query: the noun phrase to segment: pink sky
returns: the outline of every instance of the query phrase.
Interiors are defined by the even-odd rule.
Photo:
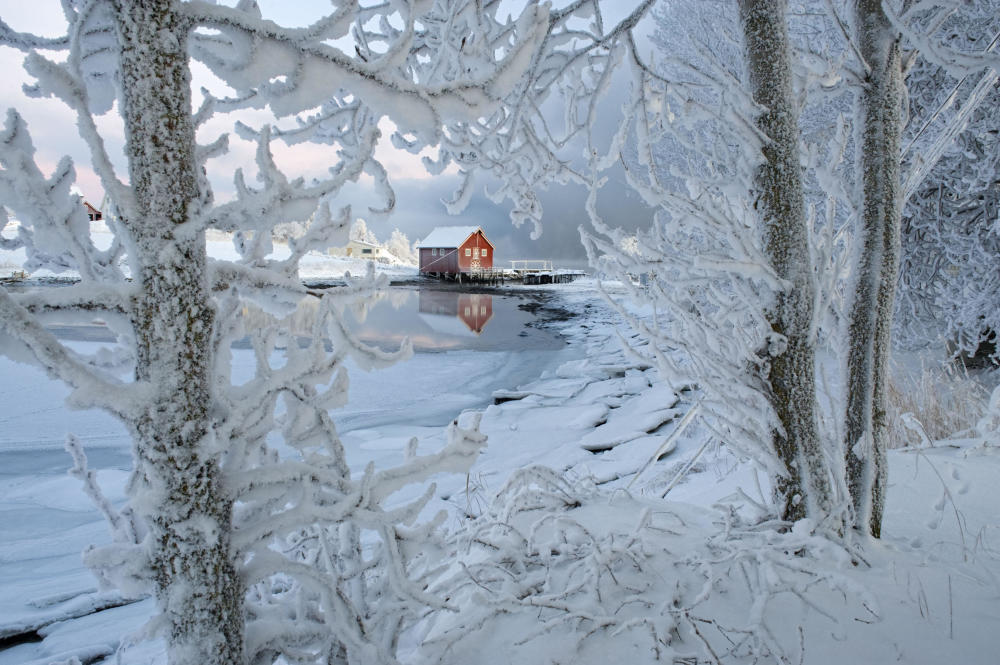
[[[90,166],[89,151],[77,134],[74,114],[56,99],[32,99],[23,94],[22,85],[31,81],[21,66],[25,55],[14,49],[0,46],[0,67],[9,74],[0,80],[0,99],[4,108],[15,107],[26,120],[37,150],[36,161],[45,173],[50,173],[65,154],[72,158],[77,172],[77,185],[84,197],[98,205],[104,191]],[[255,145],[241,139],[232,132],[235,115],[219,115],[198,133],[201,142],[209,142],[221,133],[230,132],[230,152],[209,163],[209,171],[217,199],[226,200],[232,193],[232,175],[236,168],[244,168],[248,182],[253,182]],[[64,30],[65,23],[57,0],[38,0],[28,3],[17,0],[0,0],[0,15],[14,29],[55,37]],[[290,147],[276,141],[271,147],[276,160],[289,176],[315,177],[324,175],[333,163],[330,146],[306,144]],[[393,180],[429,178],[418,157],[393,149],[388,139],[395,127],[385,119],[382,123],[383,140],[375,153]],[[115,109],[96,119],[122,180],[129,179],[123,153],[124,141],[122,124]],[[263,3],[265,13],[272,4],[277,18],[291,24],[302,24],[329,4],[324,2],[297,2],[292,3]],[[218,88],[219,84],[202,65],[193,63],[193,87],[195,91],[203,87]],[[242,116],[252,127],[264,122],[277,122],[270,113],[257,112]],[[368,176],[363,176],[362,185],[372,182]],[[55,52],[51,57],[58,60],[63,57]]]

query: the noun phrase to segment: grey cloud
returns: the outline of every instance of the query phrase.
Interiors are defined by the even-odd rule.
[[[587,190],[579,185],[554,185],[539,194],[543,206],[542,235],[538,240],[532,240],[530,223],[515,228],[509,218],[510,203],[495,204],[485,196],[481,184],[462,215],[449,216],[440,200],[450,197],[459,182],[457,176],[443,176],[438,178],[398,180],[393,183],[397,198],[396,210],[387,218],[370,221],[368,226],[381,239],[386,239],[394,228],[400,228],[412,241],[424,237],[436,226],[475,224],[481,226],[497,250],[497,257],[501,263],[514,259],[550,259],[565,265],[581,265],[586,258],[580,239],[578,226],[590,226],[585,206]],[[598,200],[598,211],[606,224],[631,230],[650,225],[653,213],[627,185],[622,177],[612,172],[609,182],[601,191]],[[366,218],[363,208],[356,206],[355,214]],[[363,195],[353,203],[365,204]]]

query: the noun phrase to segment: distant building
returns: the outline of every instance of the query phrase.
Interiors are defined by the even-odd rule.
[[[479,226],[436,227],[419,245],[419,269],[421,273],[439,275],[455,275],[461,273],[471,273],[493,269],[494,249]]]
[[[358,240],[351,239],[345,247],[332,247],[327,250],[329,255],[336,256],[357,257],[371,259],[379,259],[388,258],[385,250],[378,245]]]
[[[88,215],[89,221],[97,221],[102,220],[103,216],[102,212],[98,210],[88,202],[85,200],[83,204]]]

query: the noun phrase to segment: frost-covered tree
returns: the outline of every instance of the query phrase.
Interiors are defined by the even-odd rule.
[[[865,73],[859,96],[859,113],[862,124],[858,163],[862,199],[858,227],[858,257],[847,331],[847,371],[844,436],[847,482],[853,505],[853,526],[878,537],[880,533],[887,478],[886,443],[888,432],[887,399],[892,318],[899,265],[901,192],[900,171],[901,134],[904,122],[903,98],[905,93],[900,37],[883,10],[881,0],[857,0],[854,7],[855,39]]]
[[[674,3],[661,14],[661,56],[654,64],[629,51],[637,77],[619,137],[633,133],[633,142],[616,143],[603,166],[620,159],[633,186],[659,211],[654,228],[640,234],[638,254],[618,250],[623,234],[598,220],[593,224],[603,238],[589,238],[594,258],[623,275],[648,274],[650,284],[633,295],[656,306],[653,322],[634,321],[642,340],[637,350],[676,376],[694,379],[705,391],[702,413],[723,427],[719,436],[765,462],[777,480],[780,512],[791,518],[835,512],[830,526],[841,524],[841,508],[850,500],[846,523],[878,536],[884,492],[884,420],[890,326],[898,271],[900,209],[907,190],[928,165],[917,161],[901,176],[900,133],[904,124],[903,43],[931,52],[931,58],[965,70],[994,62],[981,50],[976,57],[939,48],[945,34],[957,37],[951,3],[890,3],[885,2],[813,3],[811,11],[785,16],[785,2],[740,2],[739,20],[725,3]],[[809,348],[823,338],[846,357],[847,388],[833,400],[841,405],[844,431],[827,421],[825,446],[802,445],[793,455],[781,453],[781,437],[810,431],[786,427],[790,423],[815,422],[815,387],[798,386],[798,398],[789,401],[787,362],[803,377],[812,374],[813,352],[789,353],[799,342]],[[783,300],[797,298],[801,306],[794,327],[778,327]],[[786,23],[796,26],[795,49],[776,43]],[[958,122],[983,96],[979,85],[955,116]],[[855,122],[835,119],[852,111],[846,91],[856,92]],[[851,291],[849,311],[839,311],[844,289]],[[804,494],[781,492],[788,486],[803,488]],[[768,431],[778,433],[774,445],[768,444]],[[968,3],[987,13],[984,3]]]
[[[976,1],[959,8],[951,3],[885,3],[880,0],[857,0],[854,4],[854,43],[864,74],[859,94],[859,114],[864,124],[857,151],[861,200],[858,216],[857,261],[846,342],[848,359],[845,410],[844,452],[855,528],[880,536],[886,485],[887,401],[891,336],[901,252],[901,216],[905,200],[930,172],[996,83],[996,58],[991,56],[991,46],[982,47],[984,30],[996,29],[996,3]],[[908,159],[904,176],[902,142],[906,120],[906,88],[903,55],[904,40],[929,62],[966,73],[977,72],[954,113],[944,114],[943,124],[919,157]],[[987,221],[982,232],[966,227],[950,235],[952,252],[979,246],[992,223]],[[969,292],[949,294],[960,310],[977,305]],[[917,116],[913,127],[921,127],[913,142],[938,118]],[[948,94],[954,103],[957,89]],[[978,342],[981,331],[972,334]],[[947,327],[947,316],[940,323]]]
[[[651,321],[629,316],[642,341],[633,349],[657,364],[666,380],[700,386],[702,419],[722,441],[758,461],[774,478],[775,512],[789,521],[809,516],[823,529],[839,502],[838,489],[819,430],[815,374],[819,300],[816,269],[823,255],[811,230],[817,212],[807,204],[800,164],[806,163],[827,182],[842,158],[843,127],[828,146],[804,154],[798,119],[802,79],[819,79],[825,72],[795,66],[783,2],[743,2],[733,4],[676,3],[658,12],[660,59],[648,62],[634,49],[628,54],[635,77],[631,97],[624,106],[622,127],[601,167],[622,160],[630,184],[658,211],[653,227],[637,235],[636,251],[620,251],[626,234],[601,221],[592,205],[592,222],[598,234],[584,233],[593,260],[621,278],[634,297],[655,306]],[[646,286],[630,288],[629,274],[648,275]]]
[[[762,222],[765,254],[778,279],[785,282],[764,314],[770,326],[766,349],[770,367],[765,375],[766,393],[777,417],[773,446],[785,469],[776,481],[784,518],[793,521],[807,516],[820,518],[830,514],[833,507],[832,479],[818,432],[815,372],[816,357],[813,331],[815,280],[810,258],[805,198],[800,169],[800,136],[793,90],[790,44],[783,0],[740,0],[740,14],[746,45],[749,84],[753,101],[762,108],[754,121],[762,136],[762,160],[754,176],[757,209]]]
[[[406,234],[405,234],[397,228],[393,230],[388,241],[387,246],[388,251],[401,260],[407,263],[414,265],[418,264],[418,255]]]
[[[375,234],[369,229],[364,219],[359,218],[351,225],[350,235],[350,239],[353,240],[375,245],[378,245],[378,240]]]
[[[110,203],[113,244],[97,249],[79,198],[71,193],[74,165],[65,158],[48,178],[36,163],[27,121],[11,109],[0,137],[0,202],[21,221],[17,238],[3,240],[5,247],[24,247],[30,267],[75,272],[80,281],[63,289],[0,290],[0,326],[13,340],[4,351],[39,364],[72,387],[72,405],[105,409],[121,419],[133,436],[135,465],[123,510],[107,509],[115,541],[86,555],[104,580],[132,593],[153,592],[160,613],[149,631],[164,634],[171,663],[394,662],[397,636],[407,621],[436,600],[423,593],[410,542],[427,537],[426,529],[410,525],[429,496],[389,509],[383,503],[395,490],[436,470],[463,468],[483,442],[478,432],[454,428],[450,446],[434,456],[409,455],[400,467],[351,477],[329,411],[347,398],[346,357],[376,366],[398,357],[359,345],[342,324],[341,313],[352,299],[366,298],[381,285],[371,277],[321,298],[309,343],[302,346],[276,323],[250,331],[243,320],[249,301],[280,317],[309,295],[297,278],[297,262],[307,251],[346,241],[351,212],[332,205],[342,186],[367,172],[392,206],[385,170],[374,158],[381,118],[390,118],[409,142],[439,142],[443,124],[487,116],[511,93],[551,25],[547,7],[529,2],[515,20],[497,16],[501,3],[404,1],[369,5],[335,1],[328,15],[303,28],[284,28],[262,17],[255,1],[242,0],[232,7],[197,1],[69,0],[63,3],[68,32],[55,40],[18,32],[0,21],[0,43],[26,51],[25,69],[35,80],[28,93],[56,97],[71,109]],[[227,148],[226,135],[196,140],[213,114],[260,108],[298,121],[287,128],[236,124],[239,134],[256,142],[257,185],[236,171],[234,200],[217,203],[205,173]],[[276,168],[269,145],[277,136],[290,143],[308,140],[334,145],[330,175],[313,182],[289,178]],[[53,320],[100,319],[118,339],[114,351],[85,356],[64,346],[44,327]],[[128,175],[117,172],[95,118],[115,109],[123,120]],[[229,345],[245,335],[252,340],[258,373],[248,382],[233,384]],[[209,229],[232,233],[240,258],[232,263],[207,257],[205,235]],[[274,225],[310,219],[312,223],[279,260],[271,252]],[[233,92],[227,96],[192,91],[191,60],[200,61]],[[79,446],[70,442],[89,492],[100,497]],[[50,51],[64,52],[65,61],[51,59]]]
[[[966,3],[943,22],[939,41],[959,56],[940,53],[938,58],[919,59],[908,76],[910,123],[905,133],[903,160],[907,175],[906,199],[903,215],[902,270],[896,326],[897,341],[905,346],[953,345],[957,353],[973,355],[983,342],[986,356],[989,352],[989,337],[1000,325],[996,303],[998,254],[996,225],[1000,210],[997,164],[1000,159],[1000,94],[997,89],[997,67],[975,67],[975,58],[985,59],[1000,48],[1000,16],[991,2]],[[974,61],[957,67],[955,59]]]

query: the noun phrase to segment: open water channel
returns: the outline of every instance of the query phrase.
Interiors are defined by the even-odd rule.
[[[349,364],[350,388],[349,404],[333,413],[339,432],[404,423],[422,426],[443,426],[464,409],[483,407],[490,403],[493,390],[516,387],[575,354],[545,322],[568,316],[543,293],[519,290],[478,292],[394,285],[376,302],[349,309],[346,321],[361,341],[389,350],[397,348],[404,338],[412,340],[414,356],[390,367],[367,372]],[[120,423],[100,411],[71,411],[63,404],[69,390],[37,368],[0,358],[0,476],[22,472],[66,470],[69,461],[62,449],[66,434],[72,432],[83,441],[95,467],[130,467],[129,438]],[[100,325],[74,325],[51,328],[58,338],[87,351],[113,340],[109,332]],[[232,349],[233,374],[238,383],[251,377],[254,356],[247,343],[237,342]]]

